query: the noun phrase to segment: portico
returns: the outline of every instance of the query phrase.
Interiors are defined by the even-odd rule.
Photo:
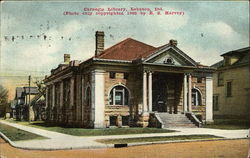
[[[142,112],[145,113],[150,112],[148,113],[155,112],[160,112],[177,113],[181,113],[192,112],[192,78],[191,74],[185,74],[187,73],[179,74],[163,73],[161,72],[144,71],[143,74],[143,108]],[[178,104],[182,104],[182,107],[177,107],[179,106]],[[176,80],[173,83],[171,80],[172,79]],[[178,85],[182,85],[181,89]],[[177,104],[176,100],[180,101]],[[171,81],[168,83],[166,82],[169,80]],[[169,85],[167,84],[172,84],[171,83],[175,85]],[[180,93],[183,92],[183,94]],[[179,93],[179,95],[176,94]],[[175,97],[180,97],[178,98]]]

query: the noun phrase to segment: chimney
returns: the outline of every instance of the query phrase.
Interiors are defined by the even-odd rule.
[[[102,31],[96,31],[95,38],[96,36],[96,45],[95,56],[97,56],[101,54],[103,52],[104,48],[104,32]]]
[[[174,40],[172,38],[169,42],[171,46],[172,45],[177,46],[178,42],[177,44],[177,40]]]
[[[70,54],[64,54],[64,63],[67,63],[67,65],[70,61]]]

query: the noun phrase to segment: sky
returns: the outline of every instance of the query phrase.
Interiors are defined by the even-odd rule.
[[[134,2],[130,1],[114,2],[105,2],[1,2],[1,57],[0,70],[1,76],[30,75],[43,76],[49,73],[51,69],[56,67],[59,63],[63,62],[63,54],[67,53],[71,54],[71,59],[74,59],[83,61],[94,55],[95,49],[95,31],[105,31],[105,48],[107,48],[129,37],[130,37],[156,47],[166,44],[171,39],[176,39],[178,42],[178,47],[196,61],[206,65],[211,65],[222,59],[219,55],[229,51],[249,46],[249,2],[245,1],[238,2],[234,1],[229,2],[223,1],[193,2]],[[147,15],[101,16],[94,15],[90,16],[84,15],[63,15],[64,11],[77,12],[83,12],[84,8],[125,8],[129,11],[130,7],[147,8],[154,10],[154,8],[163,8],[164,11],[172,11],[185,12],[182,16],[174,15]]]

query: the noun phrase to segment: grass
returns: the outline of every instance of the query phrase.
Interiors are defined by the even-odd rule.
[[[132,138],[114,139],[103,139],[97,140],[98,142],[106,144],[123,144],[132,143],[149,142],[166,141],[183,140],[195,140],[202,139],[200,140],[209,139],[218,139],[223,137],[219,137],[211,135],[183,135],[181,136],[166,136],[152,137],[148,137]]]
[[[46,139],[46,138],[32,133],[21,130],[7,125],[3,124],[0,123],[0,131],[12,141],[28,140],[33,139]]]
[[[164,133],[175,132],[174,130],[170,130],[157,128],[113,128],[95,129],[78,128],[64,127],[58,126],[46,123],[42,121],[32,122],[31,123],[25,122],[14,121],[14,123],[16,123],[29,126],[57,132],[71,135],[78,136],[95,136],[114,135],[121,135],[136,134],[155,133]]]
[[[232,119],[215,119],[213,123],[202,126],[205,128],[223,129],[233,130],[242,129],[249,129],[250,127],[250,120],[246,120]]]

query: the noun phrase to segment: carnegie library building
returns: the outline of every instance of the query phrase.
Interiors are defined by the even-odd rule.
[[[95,35],[96,41],[96,49],[93,53],[93,57],[85,61],[81,62],[77,60],[70,60],[70,54],[64,54],[64,62],[55,69],[51,69],[51,74],[45,78],[46,92],[47,121],[64,125],[91,128],[124,127],[147,127],[194,126],[198,126],[203,122],[208,122],[213,121],[212,95],[212,74],[215,69],[202,65],[195,61],[185,53],[178,48],[176,40],[171,40],[164,45],[159,47],[155,47],[136,40],[131,38],[128,38],[104,50],[104,32],[97,31]]]

